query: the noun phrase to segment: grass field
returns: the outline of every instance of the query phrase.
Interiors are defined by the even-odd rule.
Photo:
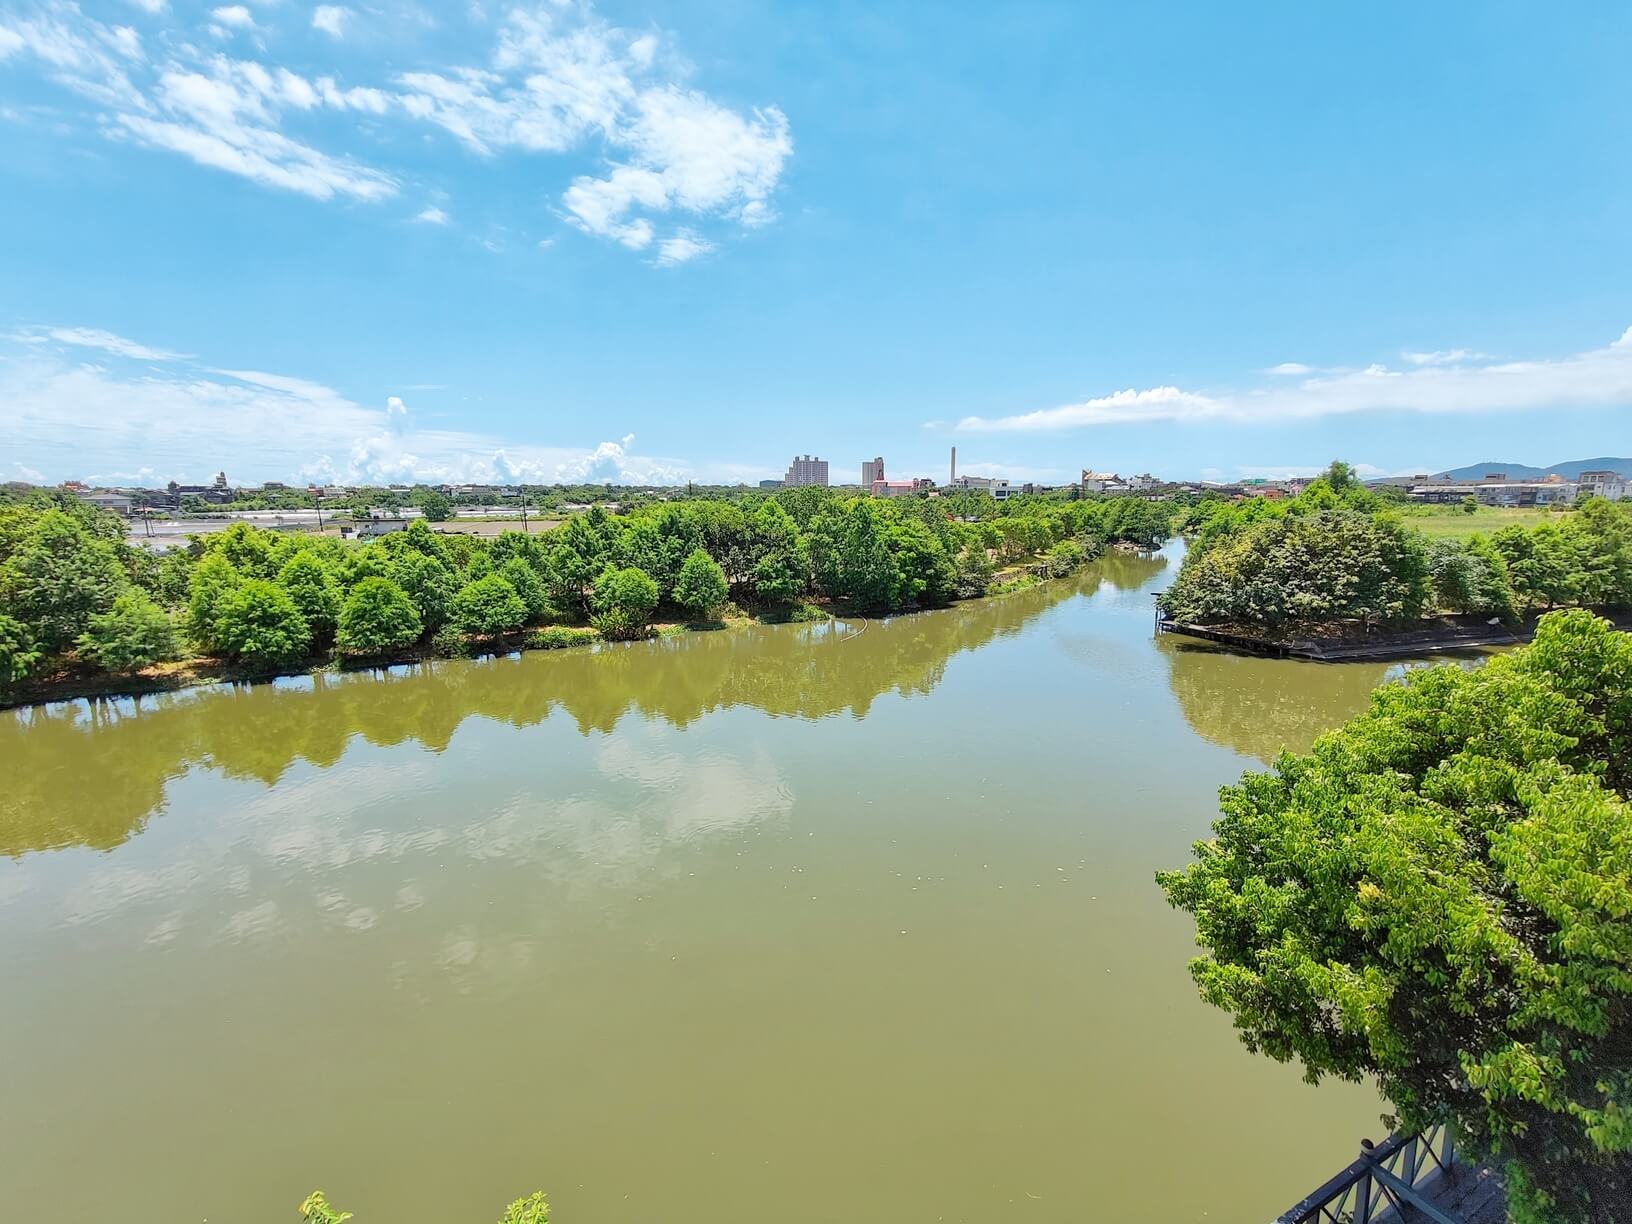
[[[1406,514],[1406,523],[1431,536],[1462,539],[1477,533],[1487,535],[1506,526],[1517,524],[1529,527],[1548,521],[1561,522],[1567,517],[1566,513],[1556,512],[1543,508],[1515,508],[1481,507],[1469,515],[1456,506],[1443,506],[1426,512]]]

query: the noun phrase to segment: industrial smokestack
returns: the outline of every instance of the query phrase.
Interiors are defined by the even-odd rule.
[[[949,485],[955,484],[956,478],[956,446],[950,447],[950,458]]]

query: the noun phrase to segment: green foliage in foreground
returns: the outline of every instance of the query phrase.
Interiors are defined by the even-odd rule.
[[[550,1208],[542,1191],[513,1201],[508,1206],[496,1224],[550,1224]],[[352,1213],[337,1211],[327,1200],[322,1191],[315,1191],[298,1206],[302,1224],[340,1224],[353,1218]]]
[[[1375,1079],[1406,1130],[1451,1121],[1468,1144],[1504,1165],[1515,1220],[1561,1222],[1621,1220],[1632,1197],[1632,639],[1584,611],[1547,615],[1533,644],[1474,670],[1437,667],[1376,691],[1368,712],[1319,740],[1307,756],[1284,755],[1269,773],[1251,773],[1221,792],[1222,816],[1190,867],[1157,877],[1172,904],[1194,915],[1205,955],[1190,966],[1205,999],[1230,1013],[1248,1048],[1303,1065],[1309,1078]]]

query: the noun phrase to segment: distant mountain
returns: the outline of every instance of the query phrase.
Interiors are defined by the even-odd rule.
[[[1471,465],[1439,473],[1440,476],[1455,480],[1474,480],[1491,473],[1505,473],[1509,479],[1536,480],[1555,474],[1567,480],[1577,480],[1582,472],[1608,470],[1632,478],[1632,458],[1600,457],[1559,463],[1545,468],[1517,463],[1490,462]]]

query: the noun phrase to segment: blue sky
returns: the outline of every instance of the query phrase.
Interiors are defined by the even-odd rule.
[[[1491,459],[1537,463],[1632,451],[1632,248],[1629,243],[1632,8],[1602,3],[1554,14],[1527,4],[949,5],[744,1],[527,5],[145,0],[74,4],[0,1],[0,479],[198,480],[224,467],[234,479],[760,479],[815,451],[845,480],[878,453],[893,477],[942,474],[952,444],[964,472],[1066,480],[1082,467],[1219,477],[1307,470],[1339,455],[1376,472],[1411,472]]]

